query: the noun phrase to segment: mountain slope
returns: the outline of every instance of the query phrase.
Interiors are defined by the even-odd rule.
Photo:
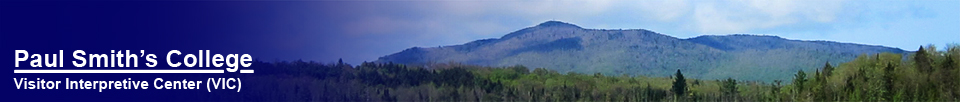
[[[744,80],[760,80],[765,81],[789,79],[797,70],[811,71],[822,66],[826,62],[838,63],[851,60],[860,54],[870,54],[882,52],[903,53],[901,49],[878,46],[822,41],[811,41],[789,40],[774,36],[738,35],[716,36],[703,36],[687,39],[681,39],[641,29],[621,30],[585,29],[572,24],[556,21],[548,21],[535,26],[510,33],[500,38],[479,40],[460,45],[447,46],[432,48],[422,48],[416,47],[379,58],[378,62],[389,62],[409,64],[416,64],[458,62],[481,65],[500,66],[522,65],[534,68],[546,68],[563,72],[598,73],[609,75],[625,75],[670,76],[674,70],[679,69],[687,73],[691,73],[689,77],[705,79],[720,79],[729,77]]]

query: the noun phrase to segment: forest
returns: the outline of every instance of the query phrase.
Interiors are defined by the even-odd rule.
[[[260,83],[246,86],[243,101],[273,100],[288,101],[960,101],[960,69],[960,47],[952,45],[938,52],[934,46],[921,46],[916,52],[904,54],[890,53],[864,54],[849,62],[836,64],[827,63],[813,72],[797,71],[792,80],[776,80],[772,82],[741,80],[730,78],[698,79],[684,78],[683,70],[676,70],[672,77],[655,77],[624,75],[605,75],[598,73],[561,73],[543,68],[529,68],[522,66],[494,67],[467,65],[456,63],[447,63],[413,66],[391,63],[378,63],[366,62],[356,66],[340,62],[326,63],[299,61],[255,62],[254,66],[261,74],[239,76],[245,79]]]

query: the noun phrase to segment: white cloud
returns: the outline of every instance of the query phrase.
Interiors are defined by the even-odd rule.
[[[739,0],[741,1],[719,2],[700,2],[695,4],[693,12],[697,27],[700,33],[720,34],[723,33],[742,33],[758,29],[764,29],[793,24],[800,22],[833,22],[838,12],[842,10],[843,1],[839,0],[747,0]]]
[[[628,5],[637,4],[638,9],[643,12],[638,12],[638,13],[650,16],[660,21],[671,21],[676,19],[680,17],[689,12],[690,8],[689,4],[687,0],[650,0],[648,1],[635,1],[638,3],[621,3]]]
[[[747,25],[741,25],[747,22],[741,21],[732,21],[730,17],[729,12],[721,11],[716,8],[715,5],[707,4],[697,4],[694,12],[695,12],[693,16],[694,20],[697,24],[697,29],[702,33],[721,33],[738,32],[746,30]]]

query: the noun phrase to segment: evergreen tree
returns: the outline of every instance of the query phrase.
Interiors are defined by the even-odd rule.
[[[804,83],[808,80],[806,79],[806,75],[801,69],[795,76],[793,85],[794,83],[796,93],[801,93],[804,89]]]
[[[914,56],[914,60],[915,64],[919,70],[919,71],[923,73],[928,74],[932,71],[931,65],[931,61],[929,57],[927,56],[929,55],[925,49],[924,50],[923,46],[919,46],[921,47],[916,52]]]
[[[722,91],[724,95],[723,96],[728,99],[723,101],[730,101],[736,98],[735,96],[737,96],[739,92],[738,91],[737,85],[737,81],[731,78],[729,78],[723,81],[722,82],[721,91]]]
[[[883,85],[884,93],[883,99],[885,99],[886,101],[890,101],[893,99],[894,87],[894,79],[893,70],[894,72],[894,67],[892,64],[888,63],[884,69],[884,74],[882,78],[884,79],[882,79],[884,86]]]
[[[812,83],[812,87],[811,89],[814,97],[814,101],[823,101],[826,99],[825,92],[823,92],[825,82],[826,78],[823,76],[819,70],[817,70],[815,71],[814,82]]]
[[[823,73],[822,71],[824,77],[828,77],[832,75],[832,72],[834,69],[829,62],[826,62],[826,63],[823,69]]]
[[[782,86],[781,85],[782,81],[780,80],[774,80],[773,83],[771,93],[771,95],[772,93],[775,99],[774,101],[782,101],[780,95],[779,96],[780,92]]]
[[[678,96],[684,96],[687,90],[687,86],[685,80],[685,79],[680,70],[678,69],[675,76],[677,76],[676,77],[671,90]]]
[[[338,61],[336,67],[339,67],[337,68],[342,67],[344,66],[343,60],[342,62],[342,58],[338,59]]]
[[[825,78],[821,73],[818,68],[815,72],[815,74],[814,79],[819,86],[820,82],[825,82]]]
[[[920,98],[922,99],[933,99],[932,95],[937,91],[936,89],[937,85],[932,81],[934,81],[932,77],[936,77],[929,74],[931,74],[933,70],[931,65],[932,61],[929,57],[929,55],[927,51],[921,46],[918,50],[913,57],[914,63],[916,66],[921,75],[920,75],[922,82],[920,82],[920,87],[919,85],[918,90],[920,90],[919,96],[924,98]]]

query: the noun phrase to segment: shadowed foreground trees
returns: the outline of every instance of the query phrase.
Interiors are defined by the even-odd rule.
[[[270,100],[293,101],[958,101],[960,97],[958,61],[960,61],[960,49],[954,45],[949,47],[947,51],[938,52],[930,49],[922,49],[914,54],[907,55],[886,53],[867,55],[863,55],[852,61],[835,65],[827,63],[819,69],[811,72],[798,71],[793,81],[775,81],[771,83],[728,78],[724,80],[705,80],[684,78],[679,69],[673,77],[657,77],[571,73],[561,73],[543,68],[535,68],[531,70],[523,66],[501,67],[482,67],[453,63],[412,66],[390,63],[363,63],[358,66],[341,63],[326,64],[314,62],[295,61],[291,62],[256,62],[253,67],[258,69],[258,74],[242,74],[237,76],[248,82],[259,82],[255,84],[246,84],[241,96],[246,97],[236,101],[265,101]]]
[[[672,90],[675,94],[677,96],[684,96],[687,90],[687,87],[686,80],[679,69],[678,69],[675,75],[675,79],[673,83],[671,91]]]

